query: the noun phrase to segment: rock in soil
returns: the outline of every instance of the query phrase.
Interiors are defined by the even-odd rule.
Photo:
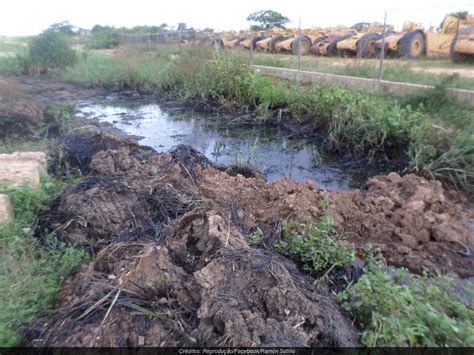
[[[9,186],[18,187],[27,184],[35,188],[39,187],[41,177],[47,175],[47,169],[46,154],[43,152],[16,152],[11,154],[0,154],[0,183]]]

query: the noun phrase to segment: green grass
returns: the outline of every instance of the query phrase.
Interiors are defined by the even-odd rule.
[[[345,310],[354,313],[357,323],[362,331],[361,336],[362,343],[366,346],[376,346],[380,347],[391,346],[403,347],[408,346],[441,347],[474,347],[474,311],[460,302],[452,293],[454,287],[452,278],[448,276],[426,275],[413,275],[404,270],[399,270],[396,275],[389,275],[381,261],[369,256],[365,272],[358,282],[338,295],[339,300]]]
[[[89,258],[86,252],[74,249],[56,240],[52,234],[43,244],[31,235],[35,227],[37,216],[47,211],[53,201],[63,189],[65,182],[48,178],[43,180],[39,189],[34,189],[27,187],[14,189],[2,187],[0,193],[5,193],[10,196],[14,213],[14,222],[0,225],[0,346],[17,346],[21,338],[20,328],[23,323],[37,318],[41,313],[50,309],[54,306],[57,293],[61,289],[64,280]]]
[[[311,273],[319,274],[329,270],[337,270],[351,264],[354,260],[354,252],[343,240],[339,239],[336,230],[334,221],[329,214],[329,206],[327,201],[323,200],[322,205],[324,212],[320,219],[316,224],[309,221],[305,223],[299,224],[293,221],[289,220],[283,222],[283,230],[282,241],[276,245],[276,250],[280,253],[302,264],[304,270]]]
[[[79,64],[66,70],[65,77],[69,80],[87,85],[117,90],[124,89],[136,89],[186,102],[198,102],[221,109],[255,110],[262,117],[276,117],[282,110],[290,113],[293,120],[298,123],[310,123],[314,128],[327,134],[327,142],[330,149],[344,155],[372,160],[394,159],[407,153],[410,168],[428,177],[436,177],[471,194],[474,186],[473,164],[473,132],[474,110],[466,105],[447,98],[443,89],[452,85],[456,78],[444,79],[435,91],[406,98],[399,98],[332,85],[311,85],[271,78],[252,71],[248,64],[248,58],[230,51],[216,52],[209,48],[197,47],[161,46],[156,51],[140,52],[123,52],[117,56],[105,55],[99,52],[85,52]]]
[[[389,59],[385,61],[383,80],[436,86],[451,76],[458,70],[458,75],[454,75],[456,78],[449,83],[448,87],[464,89],[470,90],[474,90],[474,77],[468,77],[463,74],[465,70],[470,70],[474,72],[473,66],[468,64],[465,65],[453,64],[446,60],[415,60]],[[333,58],[323,57],[309,56],[302,57],[301,70],[310,71],[375,79],[379,79],[379,61],[374,59]],[[298,69],[298,60],[296,56],[276,54],[265,54],[257,53],[254,57],[254,64],[260,65],[294,69]],[[240,53],[243,57],[248,58],[248,53]],[[434,73],[437,69],[440,73]],[[445,69],[445,73],[441,72]]]

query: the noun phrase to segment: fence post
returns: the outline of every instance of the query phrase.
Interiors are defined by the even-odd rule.
[[[250,64],[253,65],[253,43],[254,35],[252,34],[250,38],[251,41],[250,46]]]
[[[385,49],[385,43],[387,27],[387,11],[385,11],[384,16],[384,22],[382,38],[382,43],[380,55],[380,61],[379,76],[379,80],[382,80],[383,78],[384,65]]]
[[[299,42],[298,47],[298,71],[301,71],[301,18],[299,21],[298,38]]]

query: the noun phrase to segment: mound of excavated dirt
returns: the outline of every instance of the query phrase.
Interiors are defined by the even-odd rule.
[[[40,101],[27,94],[13,81],[4,78],[0,78],[0,139],[33,134],[42,125],[44,118],[43,114],[45,107]]]
[[[412,174],[401,177],[394,172],[386,176],[379,176],[367,180],[368,190],[364,195],[358,191],[331,194],[334,207],[332,215],[356,246],[362,248],[369,242],[382,249],[388,262],[395,266],[404,266],[418,272],[424,267],[445,271],[454,270],[463,277],[474,276],[474,259],[466,257],[473,249],[473,237],[468,227],[469,218],[473,216],[473,212],[464,208],[462,203],[455,202],[439,181],[430,181]]]
[[[250,247],[241,233],[221,213],[208,209],[198,209],[185,215],[168,227],[166,239],[160,244],[143,242],[111,244],[100,252],[95,262],[75,277],[61,293],[59,309],[46,320],[41,320],[31,327],[28,336],[28,344],[55,346],[180,346],[187,345],[210,346],[354,346],[358,344],[356,331],[342,314],[335,300],[315,288],[293,265],[277,254]]]
[[[144,345],[163,346],[188,345],[211,346],[315,346],[326,345],[357,346],[357,333],[326,288],[300,273],[294,264],[275,252],[274,246],[281,238],[280,220],[290,218],[303,223],[307,217],[316,222],[322,214],[321,199],[328,199],[332,206],[330,211],[342,236],[357,249],[363,249],[370,243],[381,248],[389,264],[420,271],[422,267],[455,272],[464,277],[474,275],[474,260],[466,255],[474,245],[467,226],[472,214],[454,194],[443,189],[441,184],[412,175],[401,177],[395,174],[368,180],[368,191],[328,192],[320,190],[311,182],[298,183],[285,179],[269,183],[260,174],[249,174],[249,178],[215,168],[203,155],[183,145],[170,153],[160,154],[133,144],[121,143],[112,150],[113,142],[101,142],[101,137],[91,137],[90,147],[98,152],[92,156],[86,152],[87,162],[81,169],[87,172],[85,182],[68,187],[54,205],[50,213],[40,219],[39,235],[43,235],[54,231],[60,239],[74,245],[87,246],[98,253],[96,260],[72,279],[61,293],[58,310],[27,327],[26,344],[45,346],[129,346]],[[258,248],[249,246],[247,236],[258,229],[264,233]]]
[[[268,184],[263,177],[246,178],[239,174],[234,176],[213,167],[207,159],[191,148],[181,147],[171,153],[161,154],[131,144],[116,150],[99,151],[90,161],[89,176],[106,176],[140,197],[133,198],[126,194],[122,197],[132,204],[125,214],[120,213],[127,205],[118,201],[112,208],[120,218],[115,223],[117,227],[106,227],[101,237],[93,236],[93,240],[104,238],[111,241],[125,228],[130,228],[132,210],[137,214],[136,220],[140,223],[147,214],[141,211],[152,211],[151,216],[156,215],[152,203],[148,205],[141,201],[151,198],[150,192],[167,185],[184,201],[189,201],[190,196],[206,204],[226,209],[234,224],[245,234],[253,231],[258,227],[262,230],[271,230],[283,219],[293,219],[302,223],[307,217],[317,222],[321,214],[320,200],[327,197],[332,203],[331,213],[344,237],[358,249],[364,249],[368,242],[381,248],[390,264],[406,267],[418,273],[422,267],[444,271],[454,271],[463,277],[474,276],[474,260],[467,256],[473,248],[473,238],[468,228],[469,219],[474,215],[460,201],[456,200],[437,182],[413,175],[401,177],[393,173],[386,177],[376,177],[368,180],[368,192],[353,191],[347,192],[328,192],[317,189],[313,182],[297,183],[285,178]],[[62,196],[54,222],[54,227],[67,225],[75,213],[90,224],[85,210],[97,210],[100,216],[101,208],[94,207],[100,202],[90,199],[87,189],[75,192],[75,198],[68,197],[70,189]],[[270,233],[263,240],[264,245],[272,248],[275,241],[274,234]],[[89,238],[82,232],[80,239],[73,236],[74,242],[81,244]],[[65,230],[70,237],[75,235],[69,226]],[[112,223],[109,216],[104,225]],[[116,190],[111,189],[109,194],[114,195]],[[81,199],[87,203],[77,203]]]

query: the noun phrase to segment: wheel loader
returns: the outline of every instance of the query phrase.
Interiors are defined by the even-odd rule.
[[[424,31],[419,25],[408,31],[402,31],[402,33],[386,37],[385,42],[385,46],[388,50],[384,54],[393,54],[411,59],[418,58],[425,54],[429,58],[447,58],[451,56],[454,62],[474,53],[474,37],[471,33],[469,36],[469,29],[464,30],[464,28],[474,25],[474,16],[461,15],[457,14],[450,14],[445,17],[438,31],[431,29]],[[382,40],[377,40],[376,47],[380,50],[382,46]]]
[[[300,31],[293,29],[293,32],[301,33],[293,37],[277,42],[274,46],[277,51],[284,52],[288,52],[297,55],[301,52],[301,55],[305,55],[309,53],[310,47],[319,40],[323,38],[324,34],[324,30],[319,27],[315,27],[309,30]]]
[[[376,50],[375,42],[382,37],[381,33],[383,32],[383,25],[375,22],[373,23],[360,23],[351,27],[358,32],[346,39],[338,41],[336,46],[337,48],[338,55],[343,56],[355,56],[359,58],[371,58],[375,57],[377,53]],[[388,26],[389,31],[393,31],[393,26]]]

